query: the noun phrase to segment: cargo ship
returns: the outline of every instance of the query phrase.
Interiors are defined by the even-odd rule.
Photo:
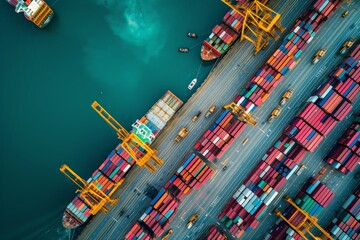
[[[132,131],[142,139],[146,143],[150,145],[173,116],[183,103],[180,99],[175,96],[171,91],[167,91],[152,107],[142,118],[136,120],[132,127],[133,127]],[[116,190],[120,182],[124,180],[124,178],[135,164],[134,160],[119,144],[108,156],[98,169],[96,169],[92,175],[87,181],[89,183],[93,183],[103,192],[108,195]],[[64,227],[70,229],[75,228],[83,224],[90,216],[91,207],[86,202],[92,200],[84,199],[78,194],[67,207],[64,212],[62,222]]]
[[[53,10],[49,7],[47,3],[42,0],[6,0],[8,3],[15,7],[15,11],[18,13],[20,12],[24,12],[24,14],[25,18],[32,22],[40,28],[42,28],[46,27],[51,20],[54,14]]]
[[[244,17],[234,10],[229,10],[225,15],[221,24],[216,25],[212,30],[212,32],[206,40],[204,40],[201,50],[201,58],[206,61],[214,60],[219,57],[226,52],[227,52],[231,45],[239,38],[243,24]],[[237,4],[243,4],[247,2],[246,0],[240,0]],[[261,1],[264,5],[270,0],[263,0]]]

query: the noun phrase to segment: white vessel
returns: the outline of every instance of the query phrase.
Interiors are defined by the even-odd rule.
[[[188,86],[188,89],[191,90],[192,90],[192,89],[195,85],[197,83],[197,79],[196,78],[192,80]]]

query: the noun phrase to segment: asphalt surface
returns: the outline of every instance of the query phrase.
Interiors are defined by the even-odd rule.
[[[216,173],[199,191],[194,191],[184,198],[170,226],[174,231],[170,239],[197,239],[205,235],[211,225],[217,225],[222,231],[227,232],[226,227],[216,218],[221,210],[254,167],[278,137],[316,87],[323,81],[325,76],[345,58],[336,54],[342,43],[351,37],[360,38],[360,1],[350,6],[343,4],[343,9],[348,9],[350,13],[347,18],[340,18],[343,10],[339,9],[324,25],[302,55],[298,64],[285,78],[262,106],[256,110],[254,115],[259,124],[255,127],[248,126],[218,162]],[[226,55],[213,70],[203,84],[175,116],[168,126],[155,141],[152,146],[159,150],[158,155],[165,163],[154,175],[139,167],[132,169],[121,188],[115,193],[114,197],[119,197],[119,203],[106,214],[101,213],[94,217],[77,239],[124,239],[125,235],[150,204],[151,198],[147,196],[151,185],[158,190],[167,182],[184,160],[198,139],[220,114],[220,107],[232,101],[242,86],[246,84],[258,69],[281,43],[282,38],[277,42],[270,44],[266,50],[253,57],[253,47],[247,42],[238,42]],[[262,239],[278,218],[271,213],[274,208],[284,209],[285,203],[281,198],[286,195],[294,197],[301,188],[308,177],[319,171],[326,164],[321,161],[349,124],[351,117],[337,124],[334,130],[327,136],[314,153],[308,153],[303,162],[308,167],[301,175],[290,179],[270,206],[268,211],[261,220],[258,228],[245,233],[241,239]],[[319,223],[325,227],[333,218],[347,197],[358,183],[352,174],[345,176],[330,170],[323,176],[323,180],[337,195],[330,205],[320,214]],[[283,15],[283,25],[290,29],[296,20],[312,1],[290,0],[280,4],[272,0],[270,6]],[[281,116],[270,123],[265,123],[272,109],[276,107],[282,95],[289,87],[294,88],[295,92],[284,108]],[[311,64],[311,59],[319,48],[327,48],[329,52],[315,65]],[[174,139],[178,131],[185,126],[190,130],[189,135],[179,143],[174,143]],[[189,231],[184,226],[195,211],[201,214],[197,223]],[[202,116],[215,103],[219,108],[208,120]],[[199,110],[204,113],[195,123],[190,120]],[[360,110],[359,97],[353,105],[352,113]],[[246,145],[241,145],[245,137],[250,138]],[[221,171],[224,165],[228,166],[227,171]],[[120,211],[125,212],[121,217]]]

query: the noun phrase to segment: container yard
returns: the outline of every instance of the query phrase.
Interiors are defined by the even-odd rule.
[[[129,162],[119,146],[108,156],[103,164],[92,174],[92,179],[97,179],[105,193],[119,198],[119,202],[106,214],[99,212],[79,235],[78,239],[161,239],[171,229],[170,239],[263,239],[268,232],[267,239],[284,239],[288,236],[298,240],[303,236],[277,217],[280,213],[296,227],[307,215],[319,217],[319,224],[334,236],[344,230],[344,224],[357,225],[350,215],[357,217],[358,195],[342,208],[350,213],[333,221],[333,225],[327,228],[333,218],[330,212],[338,207],[338,200],[355,189],[354,171],[359,163],[359,140],[358,117],[351,116],[360,111],[358,95],[360,87],[360,46],[357,41],[344,55],[337,55],[338,49],[349,37],[359,39],[359,10],[340,1],[315,0],[306,5],[294,0],[279,5],[269,0],[269,6],[273,6],[283,17],[282,24],[288,28],[278,41],[270,45],[255,57],[251,57],[252,44],[242,42],[236,43],[218,64],[200,88],[180,110],[171,123],[153,143],[154,137],[149,143],[158,150],[159,157],[166,161],[153,175],[137,167],[118,177],[114,171],[118,162]],[[224,44],[231,45],[236,34],[236,27],[241,26],[240,16],[231,9],[225,16],[222,24],[215,26],[211,35],[220,37]],[[88,216],[82,216],[84,207],[78,196],[68,207],[64,216],[68,225],[73,227],[86,221]],[[151,111],[140,122],[146,124],[155,136],[165,126],[154,118]],[[198,121],[192,121],[193,114],[200,110],[205,112],[213,105],[220,106],[209,118],[199,117]],[[311,60],[314,54],[324,44],[329,50],[319,63],[312,65]],[[265,122],[270,113],[278,104],[283,105],[282,113],[270,123]],[[184,125],[189,132],[187,138],[175,144],[173,139]],[[284,196],[290,196],[301,211],[294,207],[280,206]],[[72,209],[83,210],[77,216],[82,222],[73,223],[67,214]],[[328,165],[323,184],[317,177],[309,178]],[[117,184],[126,174],[127,178],[116,193],[106,179]],[[283,103],[281,98],[291,87],[294,95]],[[343,7],[354,12],[346,18],[341,18]],[[186,230],[186,223],[196,214],[196,218]],[[129,163],[124,169],[130,169],[133,163]],[[278,214],[272,213],[275,208],[279,209]],[[340,171],[333,171],[329,165]],[[343,177],[340,173],[350,173]],[[342,25],[337,24],[341,19]]]

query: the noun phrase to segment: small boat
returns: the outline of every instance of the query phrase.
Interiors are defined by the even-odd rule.
[[[191,38],[197,38],[198,36],[196,33],[192,32],[188,32],[187,36]]]
[[[183,48],[181,47],[177,50],[180,52],[186,53],[189,52],[189,48]]]
[[[188,86],[188,89],[191,90],[192,90],[192,89],[195,85],[197,83],[197,79],[196,78],[192,80]]]

